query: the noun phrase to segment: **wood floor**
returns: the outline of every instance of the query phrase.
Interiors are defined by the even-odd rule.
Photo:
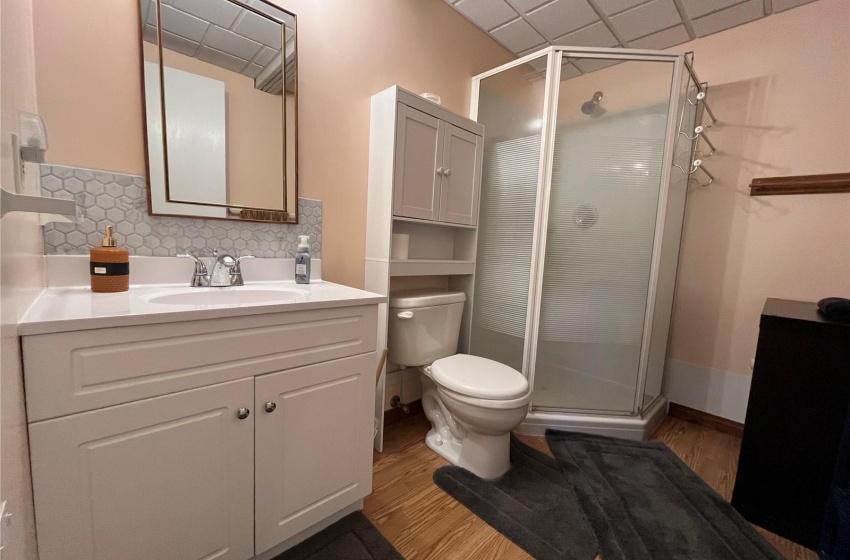
[[[417,415],[386,428],[384,453],[375,453],[373,493],[365,499],[364,512],[372,522],[407,560],[420,559],[448,560],[529,559],[529,555],[437,487],[432,480],[433,470],[448,463],[425,446],[424,435],[430,426],[425,416]],[[733,488],[740,443],[739,437],[678,419],[667,418],[655,433],[653,439],[664,442],[703,479],[728,501]],[[790,560],[817,560],[816,553],[758,528],[756,529]],[[524,442],[544,452],[549,453],[544,437],[521,437]]]

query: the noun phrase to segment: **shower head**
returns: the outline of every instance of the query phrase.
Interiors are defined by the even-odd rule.
[[[591,115],[595,112],[599,105],[599,103],[603,97],[603,93],[600,91],[596,91],[592,97],[592,99],[582,104],[581,109],[582,113],[589,115]]]

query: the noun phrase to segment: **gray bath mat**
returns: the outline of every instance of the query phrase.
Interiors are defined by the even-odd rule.
[[[553,454],[560,460],[565,477],[571,480],[600,543],[600,553],[604,560],[758,560],[762,559],[781,560],[782,556],[765,541],[737,511],[692,471],[665,444],[658,442],[638,442],[567,432],[547,431],[546,437]]]
[[[434,481],[443,489],[538,560],[561,559],[592,560],[597,553],[605,560],[782,560],[781,556],[726,502],[661,443],[630,441],[571,433],[548,431],[547,439],[556,461],[514,439],[511,446],[512,470],[498,481],[484,481],[458,467],[443,467],[434,474]]]
[[[597,542],[580,506],[578,497],[563,475],[558,461],[513,439],[511,445],[512,468],[506,475],[495,481],[486,481],[457,466],[440,467],[434,474],[434,480],[437,485],[538,560],[593,560],[597,550]]]
[[[403,560],[403,558],[369,521],[361,512],[354,512],[296,546],[277,556],[272,560]]]

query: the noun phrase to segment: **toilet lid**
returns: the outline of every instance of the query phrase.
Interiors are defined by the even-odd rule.
[[[508,366],[485,358],[461,354],[436,360],[431,367],[431,374],[434,381],[448,389],[467,396],[492,400],[507,400],[521,397],[528,393],[529,386],[527,381],[521,373]]]

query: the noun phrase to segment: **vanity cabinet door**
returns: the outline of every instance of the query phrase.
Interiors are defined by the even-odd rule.
[[[438,221],[470,225],[475,225],[477,221],[483,151],[482,138],[458,127],[442,122],[444,129],[442,146],[443,154],[442,159],[443,171]]]
[[[245,560],[254,556],[253,529],[254,409],[246,418],[240,407],[252,408],[254,379],[246,379],[30,424],[30,437],[37,532],[40,560],[212,560]]]
[[[402,104],[398,104],[393,205],[393,214],[399,216],[431,220],[437,220],[440,191],[442,146],[441,132],[444,124],[434,117]]]
[[[371,493],[374,392],[376,360],[374,352],[357,356],[267,375],[256,378],[256,548],[258,555]]]

